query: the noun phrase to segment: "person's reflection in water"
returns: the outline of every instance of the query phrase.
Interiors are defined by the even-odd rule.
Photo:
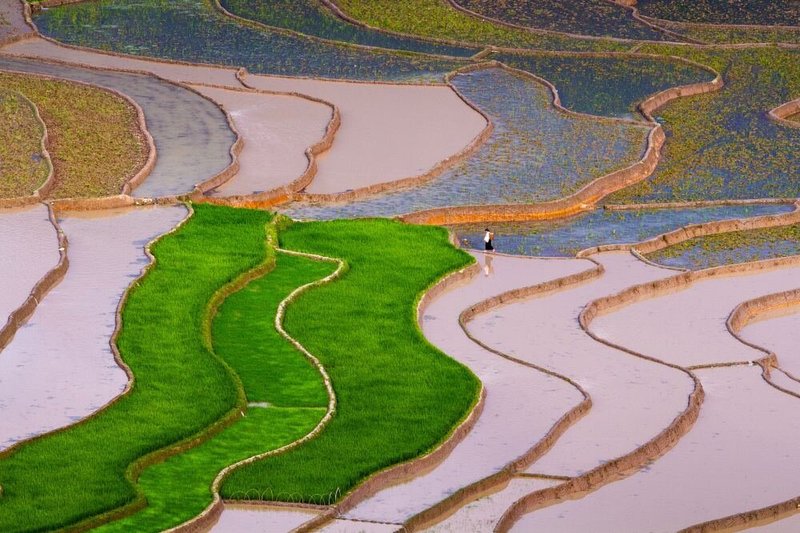
[[[488,277],[494,274],[493,261],[494,259],[491,253],[484,253],[484,266],[483,268],[485,277]]]

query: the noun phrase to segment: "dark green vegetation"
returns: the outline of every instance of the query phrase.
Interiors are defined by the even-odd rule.
[[[511,28],[492,23],[456,10],[444,0],[337,0],[337,5],[350,16],[371,26],[394,32],[415,35],[428,38],[449,39],[461,42],[488,45],[559,50],[623,50],[630,47],[630,43],[622,43],[606,40],[572,38],[564,36],[539,33],[523,29]]]
[[[138,483],[147,498],[148,506],[140,512],[100,529],[106,531],[159,531],[176,526],[199,514],[212,500],[211,486],[218,473],[229,465],[290,443],[309,433],[327,411],[328,399],[320,374],[303,355],[279,335],[273,324],[278,304],[297,287],[325,277],[335,269],[335,265],[304,258],[278,254],[274,269],[227,298],[212,324],[213,350],[228,363],[240,378],[250,407],[246,409],[245,416],[201,445],[148,468],[142,473]],[[274,257],[274,250],[269,250],[270,257]]]
[[[650,260],[662,264],[692,269],[701,269],[730,264],[746,262],[800,254],[800,225],[789,226],[719,234],[692,239],[647,255]]]
[[[632,117],[637,104],[656,93],[672,87],[713,80],[715,76],[711,72],[690,64],[673,60],[633,56],[597,57],[550,54],[497,54],[489,57],[515,68],[529,72],[546,79],[555,85],[559,92],[563,106],[574,111],[604,116]]]
[[[147,156],[147,145],[140,129],[135,108],[123,98],[101,89],[63,81],[46,79],[29,75],[0,72],[0,87],[23,94],[36,106],[48,130],[49,138],[48,148],[55,171],[56,187],[52,193],[53,197],[93,197],[119,194],[123,186],[145,163]],[[38,154],[41,135],[36,132],[32,140]],[[30,178],[24,188],[23,195],[32,193]],[[14,135],[15,125],[8,134]]]
[[[551,93],[544,85],[525,76],[494,68],[458,75],[451,81],[458,91],[490,116],[494,125],[492,136],[470,157],[454,165],[435,180],[420,186],[344,204],[298,206],[287,210],[293,217],[321,219],[372,216],[392,216],[430,208],[460,205],[543,202],[570,195],[594,179],[637,162],[644,152],[649,127],[576,116],[556,110],[551,103]]]
[[[766,26],[757,28],[753,27],[719,26],[707,25],[685,24],[662,21],[658,23],[665,28],[695,40],[706,43],[756,43],[773,42],[800,43],[800,28],[772,27]]]
[[[512,24],[534,28],[583,35],[601,36],[645,40],[672,40],[660,32],[632,18],[632,11],[621,6],[605,0],[584,0],[565,2],[561,0],[456,0],[458,4],[476,13]]]
[[[259,0],[254,2],[245,0],[221,0],[221,5],[233,14],[271,26],[283,28],[326,39],[389,49],[462,57],[469,57],[479,52],[481,48],[440,44],[415,38],[389,34],[359,26],[345,21],[338,17],[319,0]]]
[[[416,324],[415,305],[421,291],[448,272],[468,264],[472,258],[448,244],[446,231],[440,228],[404,225],[386,220],[296,223],[280,234],[284,248],[345,259],[350,270],[338,281],[312,290],[288,308],[285,329],[320,359],[332,378],[338,401],[338,412],[320,436],[287,454],[275,456],[233,472],[222,487],[222,497],[238,499],[258,494],[273,500],[298,499],[326,503],[343,494],[374,471],[412,458],[435,447],[467,413],[476,400],[479,382],[468,370],[426,343]]]
[[[726,86],[720,91],[673,101],[659,112],[668,140],[662,153],[662,160],[652,178],[616,194],[606,201],[611,203],[628,202],[636,203],[681,200],[708,200],[781,197],[796,197],[800,192],[800,129],[779,124],[769,118],[767,113],[770,109],[800,96],[800,52],[773,48],[755,48],[739,50],[699,50],[654,45],[646,50],[667,54],[683,55],[700,62],[713,66],[723,73]]]
[[[638,0],[638,7],[641,13],[646,16],[676,21],[699,23],[765,25],[787,25],[796,26],[800,25],[800,3],[790,0]]]
[[[265,227],[271,216],[266,212],[197,206],[195,216],[175,233],[160,240],[152,249],[159,263],[131,291],[123,313],[123,326],[118,341],[120,352],[137,379],[130,393],[89,421],[26,444],[11,453],[0,454],[0,483],[4,491],[0,502],[0,531],[57,529],[143,499],[128,479],[139,470],[131,465],[149,453],[197,435],[236,407],[238,395],[235,374],[209,350],[207,339],[208,302],[217,289],[263,262],[266,257]]]
[[[791,211],[792,207],[788,205],[755,205],[751,206],[727,206],[687,209],[613,211],[599,209],[583,215],[569,219],[541,222],[492,224],[491,229],[496,234],[495,247],[499,252],[535,256],[558,256],[571,257],[583,249],[604,244],[635,243],[678,228],[685,225],[720,220],[764,215]],[[458,225],[452,228],[465,247],[482,249],[483,230],[487,225]]]
[[[50,165],[42,152],[41,143],[44,133],[44,128],[36,116],[36,109],[22,94],[0,88],[0,162],[0,197],[6,198],[30,195],[43,184],[49,173]]]
[[[371,51],[346,45],[339,45],[281,31],[246,25],[223,15],[214,8],[209,0],[99,0],[49,9],[36,17],[36,23],[43,33],[66,43],[137,55],[202,63],[209,63],[245,67],[252,73],[308,76],[325,78],[404,81],[441,79],[442,74],[460,66],[463,62],[414,54],[384,51]]]

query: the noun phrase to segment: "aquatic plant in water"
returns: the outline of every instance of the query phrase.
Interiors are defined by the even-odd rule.
[[[783,1],[767,0],[739,0],[735,1],[715,0],[639,0],[637,5],[642,15],[668,20],[698,23],[764,25],[781,25],[800,26],[800,4],[787,0]]]
[[[675,40],[632,17],[632,11],[614,3],[603,0],[573,0],[567,3],[560,0],[455,0],[460,5],[479,14],[513,24],[534,28],[575,34],[644,40]]]
[[[607,200],[611,203],[632,203],[695,200],[713,200],[759,198],[793,198],[800,195],[800,130],[772,121],[767,114],[770,109],[800,96],[800,54],[796,51],[773,48],[754,48],[732,51],[728,50],[696,51],[675,47],[658,47],[661,52],[685,55],[707,64],[715,64],[723,73],[727,85],[720,91],[676,100],[658,112],[669,140],[662,151],[662,159],[654,174],[645,181],[617,193]]]
[[[260,0],[255,2],[243,0],[221,0],[221,5],[227,10],[235,15],[271,26],[283,28],[326,39],[382,48],[467,58],[479,52],[482,48],[443,44],[374,30],[345,21],[337,16],[319,0]]]
[[[686,209],[666,209],[615,211],[599,209],[577,217],[567,219],[541,222],[492,224],[491,228],[496,233],[495,244],[497,250],[504,253],[537,256],[560,256],[571,257],[581,250],[595,246],[606,244],[636,243],[686,225],[726,219],[757,216],[791,211],[792,207],[787,205],[726,206]],[[464,247],[481,249],[484,225],[459,225],[451,227]]]
[[[328,218],[373,216],[391,216],[434,207],[457,205],[540,202],[560,198],[575,192],[591,180],[639,161],[644,151],[649,127],[585,118],[577,118],[558,111],[552,106],[549,91],[542,84],[500,69],[489,69],[456,76],[452,83],[467,98],[487,113],[493,120],[495,128],[490,138],[476,153],[425,185],[342,205],[322,206],[293,206],[286,210],[287,215],[302,218]]]
[[[613,57],[594,57],[575,55],[533,54],[493,54],[488,58],[498,60],[512,67],[529,72],[546,79],[555,85],[559,92],[563,106],[573,111],[604,116],[641,118],[636,112],[636,105],[651,95],[672,87],[713,80],[714,76],[711,72],[696,66],[666,58],[632,57],[617,56]]]
[[[344,79],[411,81],[440,80],[443,74],[464,63],[457,61],[414,54],[384,51],[372,51],[345,45],[338,45],[280,31],[247,26],[221,14],[212,7],[211,0],[101,0],[47,9],[36,17],[36,22],[42,33],[66,43],[110,51],[158,58],[244,67],[254,73]]]
[[[691,269],[701,269],[730,264],[761,260],[800,254],[800,225],[788,226],[726,233],[695,238],[647,255],[648,259],[661,264]]]

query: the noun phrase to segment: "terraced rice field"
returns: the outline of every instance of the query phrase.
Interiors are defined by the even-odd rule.
[[[0,1],[0,469],[0,531],[471,531],[795,531],[798,527],[797,454],[800,365],[796,357],[800,258],[797,102],[800,95],[796,9],[791,2],[639,1],[632,7],[602,1],[462,0],[224,0],[35,2]]]
[[[47,195],[57,197],[94,197],[118,194],[126,182],[133,178],[144,165],[149,151],[133,105],[118,95],[89,86],[17,73],[0,72],[0,87],[23,95],[36,108],[48,133],[48,149],[54,169],[54,189]],[[4,161],[25,158],[36,164],[45,157],[41,150],[22,147],[21,153]],[[43,178],[25,186],[17,185],[8,193],[14,196],[23,196],[42,185]],[[40,145],[43,131],[32,125],[32,141]],[[9,164],[7,179],[13,183],[13,166]],[[15,126],[12,132],[22,133]],[[26,105],[21,100],[18,105]]]

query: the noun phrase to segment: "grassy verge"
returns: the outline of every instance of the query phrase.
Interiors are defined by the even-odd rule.
[[[36,105],[48,129],[50,144],[48,148],[55,169],[56,187],[52,194],[56,197],[95,197],[119,194],[124,183],[141,169],[147,158],[147,144],[139,128],[136,110],[129,102],[105,90],[58,80],[51,80],[29,75],[0,73],[0,87],[22,93]]]
[[[443,0],[336,0],[337,5],[350,16],[372,26],[389,31],[416,35],[429,38],[446,39],[473,44],[560,50],[622,50],[630,48],[631,44],[604,40],[581,39],[511,28],[491,23],[456,10]]]
[[[0,89],[0,123],[5,126],[0,128],[0,197],[7,198],[30,195],[43,184],[49,173],[49,165],[41,150],[41,140],[45,131],[36,116],[35,108],[20,93]]]
[[[227,299],[214,320],[212,332],[215,352],[229,363],[241,378],[248,402],[257,402],[262,405],[248,407],[245,417],[199,446],[146,469],[137,482],[147,498],[149,507],[127,518],[102,527],[100,531],[160,531],[180,524],[199,514],[212,500],[211,486],[218,473],[229,465],[287,444],[309,433],[325,414],[328,400],[320,375],[310,363],[276,332],[273,321],[279,304],[294,288],[327,276],[335,269],[335,265],[298,257],[278,255],[274,269]]]
[[[648,259],[661,264],[693,269],[709,268],[724,265],[782,257],[800,254],[800,225],[788,226],[718,234],[691,239],[647,255]]]
[[[415,304],[420,293],[443,275],[469,263],[472,258],[450,245],[442,228],[409,226],[385,219],[315,223],[296,223],[281,233],[282,244],[289,249],[341,258],[350,266],[348,272],[336,282],[307,292],[287,309],[285,329],[320,359],[333,381],[338,401],[338,412],[320,436],[287,454],[271,457],[233,472],[222,486],[223,498],[242,499],[258,494],[269,499],[328,503],[379,469],[415,457],[435,447],[467,413],[476,400],[479,383],[469,370],[447,357],[427,343],[416,325]]]
[[[123,327],[117,342],[123,357],[137,379],[131,393],[97,416],[59,433],[29,442],[11,453],[0,454],[0,484],[4,487],[0,502],[0,530],[5,532],[57,529],[143,499],[130,482],[137,469],[132,465],[145,455],[201,433],[235,406],[239,395],[236,379],[222,361],[209,351],[207,344],[208,303],[218,289],[266,259],[265,226],[271,217],[268,213],[197,205],[195,216],[175,233],[160,240],[152,249],[159,262],[131,291],[123,313]]]

